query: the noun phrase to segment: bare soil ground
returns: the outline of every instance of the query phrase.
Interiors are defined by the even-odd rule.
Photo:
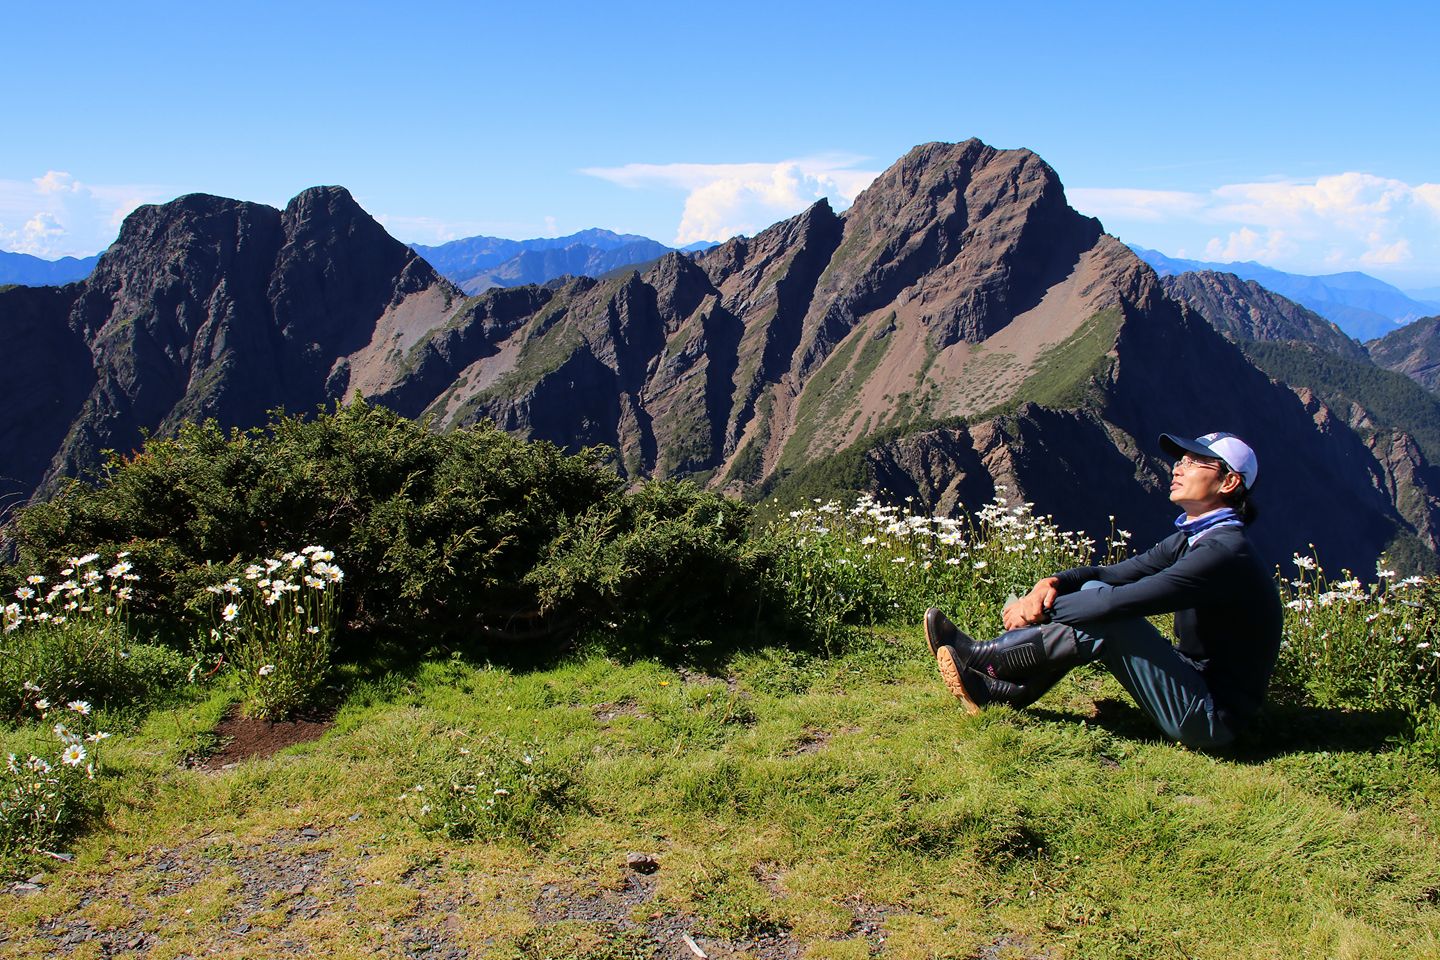
[[[299,717],[284,721],[272,721],[242,716],[237,707],[225,716],[215,730],[218,748],[197,761],[195,765],[202,769],[213,770],[227,769],[246,759],[268,757],[289,746],[318,739],[333,726],[333,717]]]

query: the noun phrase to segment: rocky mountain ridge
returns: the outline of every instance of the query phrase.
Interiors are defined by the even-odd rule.
[[[1102,533],[1117,513],[1140,540],[1162,536],[1173,514],[1158,433],[1232,429],[1261,450],[1259,543],[1277,561],[1314,542],[1327,563],[1363,571],[1396,537],[1435,546],[1433,530],[1410,519],[1397,502],[1432,495],[1423,453],[1407,473],[1331,411],[1261,373],[1194,310],[1169,298],[1154,272],[1092,220],[1071,210],[1056,172],[1029,150],[998,150],[974,140],[918,146],[881,175],[842,216],[823,202],[750,238],[737,238],[693,256],[670,253],[639,272],[505,289],[467,298],[372,221],[338,187],[308,190],[282,211],[211,197],[138,210],[89,282],[56,290],[0,293],[0,335],[26,342],[30,364],[58,371],[29,396],[0,385],[0,409],[30,403],[43,427],[0,420],[0,456],[20,465],[17,493],[94,463],[101,448],[132,449],[143,426],[163,431],[198,415],[249,426],[274,404],[301,411],[357,392],[444,429],[491,418],[507,430],[570,448],[606,443],[631,477],[687,477],[731,493],[751,492],[846,452],[859,452],[871,483],[941,511],[980,503],[1001,484],[1068,526]]]
[[[1233,341],[1297,341],[1313,343],[1335,354],[1356,359],[1365,359],[1369,357],[1361,344],[1347,336],[1337,325],[1314,312],[1264,287],[1254,280],[1244,280],[1233,274],[1210,271],[1195,271],[1161,277],[1162,286],[1171,298],[1186,303],[1207,318],[1223,334]]]
[[[1384,367],[1404,374],[1434,393],[1440,394],[1440,315],[1418,320],[1366,344],[1367,350],[1374,361]]]
[[[1352,272],[1315,276],[1288,273],[1251,261],[1220,263],[1168,257],[1160,252],[1133,246],[1133,251],[1163,276],[1203,271],[1235,274],[1245,280],[1254,280],[1272,292],[1282,295],[1334,322],[1348,335],[1363,340],[1384,336],[1398,326],[1435,311],[1436,304],[1416,299],[1396,287],[1363,273]]]
[[[104,450],[131,451],[139,445],[143,431],[167,432],[184,420],[210,417],[227,426],[256,426],[275,406],[302,411],[346,396],[349,363],[389,344],[373,344],[378,332],[402,331],[415,320],[428,329],[460,295],[419,257],[390,236],[340,187],[316,187],[297,196],[285,209],[195,194],[158,206],[142,206],[127,218],[118,237],[87,281],[58,288],[19,288],[0,294],[0,333],[10,347],[16,375],[0,385],[0,461],[6,465],[0,496],[20,497],[57,479],[95,468]]]

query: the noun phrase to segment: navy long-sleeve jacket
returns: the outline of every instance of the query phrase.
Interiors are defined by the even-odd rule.
[[[1261,705],[1279,652],[1284,614],[1272,574],[1263,567],[1242,526],[1221,526],[1210,529],[1191,546],[1182,532],[1166,538],[1147,552],[1113,565],[1074,568],[1058,574],[1060,594],[1051,612],[1052,619],[1078,627],[1122,618],[1173,613],[1177,648],[1201,672],[1225,722],[1233,728],[1250,717]],[[1078,588],[1092,579],[1108,586],[1082,591]]]

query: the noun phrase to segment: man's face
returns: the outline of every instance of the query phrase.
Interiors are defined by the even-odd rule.
[[[1187,454],[1179,459],[1173,467],[1170,488],[1170,501],[1190,512],[1205,512],[1221,505],[1218,501],[1222,486],[1229,473],[1228,469],[1219,459],[1193,456]]]

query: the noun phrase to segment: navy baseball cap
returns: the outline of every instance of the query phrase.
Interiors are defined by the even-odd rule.
[[[1223,461],[1231,471],[1241,476],[1247,489],[1252,488],[1258,474],[1258,466],[1256,456],[1252,448],[1237,436],[1227,432],[1214,432],[1192,439],[1166,434],[1160,435],[1159,442],[1165,453],[1178,458],[1186,453]]]

